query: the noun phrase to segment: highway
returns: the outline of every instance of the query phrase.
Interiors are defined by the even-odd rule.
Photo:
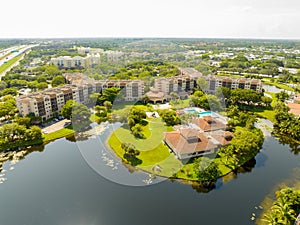
[[[27,51],[33,47],[37,46],[36,44],[34,45],[22,45],[14,46],[4,49],[0,50],[0,66],[1,66],[10,60],[22,54]],[[1,74],[0,73],[0,78],[6,74],[6,72],[10,70],[10,69],[18,64],[18,61],[15,63],[9,68]],[[19,50],[15,52],[11,52],[14,50]],[[5,56],[4,58],[2,57]],[[4,59],[1,59],[2,58]]]

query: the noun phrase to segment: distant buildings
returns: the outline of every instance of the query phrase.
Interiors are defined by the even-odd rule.
[[[104,51],[105,50],[98,48],[82,47],[78,47],[77,49],[78,53],[82,55],[89,54],[99,54],[97,53],[102,54]]]
[[[123,59],[124,55],[125,54],[121,51],[115,51],[107,50],[109,51],[105,51],[104,54],[105,55],[108,62],[118,62]]]
[[[51,58],[51,59],[50,63],[60,68],[87,68],[92,67],[96,65],[100,64],[100,54],[98,53],[96,54],[89,54],[85,57],[77,56],[72,57],[68,56],[62,56],[55,58]]]

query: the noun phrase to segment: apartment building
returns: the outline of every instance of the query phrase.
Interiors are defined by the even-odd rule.
[[[118,62],[123,59],[124,55],[125,54],[121,51],[116,51],[108,50],[110,51],[105,51],[104,54],[106,55],[107,61],[112,62]]]
[[[165,78],[159,78],[155,79],[154,83],[154,87],[152,87],[150,91],[146,93],[146,94],[150,100],[156,103],[158,101],[163,102],[163,101],[171,99],[170,93],[174,92],[178,94],[181,98],[184,98],[188,96],[197,85],[197,79],[201,77],[202,77],[202,73],[201,73],[196,70],[192,68],[179,68],[179,75],[177,76]]]
[[[49,89],[27,95],[23,95],[16,98],[16,102],[19,112],[23,117],[33,112],[37,116],[41,116],[42,120],[46,120],[53,117],[54,113],[58,112],[59,113],[68,100],[74,100],[80,103],[86,104],[89,100],[89,95],[93,91],[87,86],[66,85],[58,87]]]
[[[203,90],[209,93],[215,93],[216,90],[221,87],[226,87],[232,89],[239,89],[237,88],[244,89],[251,89],[261,93],[262,89],[262,84],[261,80],[257,79],[241,78],[219,77],[221,76],[204,76],[206,77],[202,77],[208,82],[208,85],[207,90]]]
[[[51,59],[50,63],[59,67],[60,68],[85,68],[92,67],[96,65],[100,64],[100,54],[98,53],[96,54],[89,54],[85,57],[77,56],[73,57],[67,56],[62,56],[55,58],[51,58]]]
[[[207,90],[202,90],[213,94],[214,94],[217,89],[221,87],[226,87],[231,89],[235,89],[239,88],[244,89],[251,89],[260,92],[262,91],[262,84],[261,80],[257,79],[243,78],[233,78],[229,77],[213,76],[212,75],[206,76],[202,76],[202,74],[193,68],[179,68],[180,74],[183,76],[187,76],[194,80],[194,81],[201,77],[205,79],[208,83],[208,85]]]
[[[102,93],[106,88],[115,87],[120,88],[121,90],[120,94],[117,99],[117,100],[132,101],[137,101],[141,99],[144,94],[144,82],[140,80],[95,80],[81,73],[67,73],[62,75],[65,77],[67,83],[79,86],[88,86],[91,90],[92,88],[93,92]]]
[[[88,54],[97,54],[97,53],[101,54],[105,51],[103,49],[99,48],[82,47],[78,47],[77,49],[78,53],[83,55]]]

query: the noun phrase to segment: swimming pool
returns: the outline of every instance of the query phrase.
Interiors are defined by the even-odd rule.
[[[218,117],[218,115],[213,112],[209,111],[203,111],[205,112],[201,112],[197,115],[200,117],[207,116],[215,117]]]
[[[194,109],[186,109],[185,111],[188,113],[198,113],[198,111]]]

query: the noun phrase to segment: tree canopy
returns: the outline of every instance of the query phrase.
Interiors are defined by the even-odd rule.
[[[62,110],[62,114],[65,118],[70,119],[72,120],[73,126],[75,129],[80,130],[89,125],[91,121],[90,120],[91,112],[88,107],[84,105],[73,100],[69,100],[63,107]]]
[[[65,80],[64,77],[59,75],[59,76],[54,77],[51,83],[52,86],[55,87],[65,84]]]
[[[25,147],[31,145],[33,145],[42,144],[43,140],[42,134],[40,128],[36,126],[33,126],[27,129],[24,125],[20,125],[16,123],[12,123],[10,124],[6,124],[0,127],[0,151],[17,148],[18,147]]]
[[[300,210],[300,192],[299,190],[295,190],[291,188],[284,188],[276,192],[276,199],[271,208],[271,210],[263,215],[264,217],[263,221],[264,221],[269,225],[294,225],[297,216]]]
[[[109,87],[111,88],[106,88],[103,92],[99,99],[101,101],[99,102],[105,103],[103,102],[108,101],[112,103],[113,103],[118,96],[121,90],[120,88],[114,87]]]

